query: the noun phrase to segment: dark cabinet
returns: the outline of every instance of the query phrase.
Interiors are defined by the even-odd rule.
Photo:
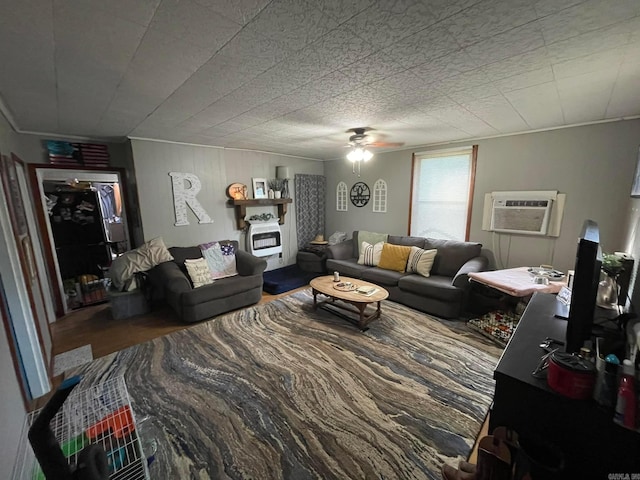
[[[563,453],[565,458],[565,469],[557,478],[606,478],[613,473],[640,473],[640,433],[625,429],[612,421],[613,412],[609,409],[604,409],[592,400],[574,400],[561,396],[549,387],[545,378],[535,378],[532,374],[544,352],[538,345],[547,337],[564,340],[567,321],[554,317],[557,302],[555,295],[536,293],[528,305],[494,372],[495,384],[495,395],[490,417],[490,432],[499,425],[509,426],[521,435],[541,440],[553,445]]]

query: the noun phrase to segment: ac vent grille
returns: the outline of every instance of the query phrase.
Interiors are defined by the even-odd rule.
[[[552,204],[552,200],[514,200],[496,199],[493,203],[491,222],[491,230],[499,232],[518,233],[532,235],[546,235],[548,225],[550,208]]]

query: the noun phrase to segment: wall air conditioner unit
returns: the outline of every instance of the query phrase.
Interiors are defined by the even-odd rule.
[[[527,235],[558,236],[565,198],[565,194],[560,194],[556,191],[522,191],[520,192],[493,192],[485,196],[485,214],[483,220],[483,229],[497,232]]]

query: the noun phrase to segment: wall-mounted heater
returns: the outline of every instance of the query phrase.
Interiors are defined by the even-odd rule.
[[[278,220],[271,222],[263,222],[250,224],[247,236],[247,250],[252,254],[259,257],[274,255],[282,252],[281,233]]]
[[[496,232],[527,235],[554,236],[559,236],[561,220],[566,196],[555,191],[519,191],[517,192],[492,192],[485,195],[485,200],[483,222],[483,229]]]

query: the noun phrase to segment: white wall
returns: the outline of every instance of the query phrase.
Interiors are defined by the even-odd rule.
[[[13,360],[9,347],[9,340],[6,335],[5,328],[0,328],[0,383],[2,387],[0,391],[0,429],[3,433],[0,437],[0,471],[8,475],[12,471],[26,412],[21,393],[21,388],[14,370]],[[13,132],[0,112],[0,153],[9,154],[13,145]],[[0,270],[0,275],[4,281],[6,273]],[[0,255],[5,256],[9,254],[5,251],[0,251]]]
[[[503,267],[551,264],[564,271],[573,265],[577,238],[583,221],[587,218],[595,219],[600,226],[603,249],[610,252],[627,248],[627,229],[630,199],[629,195],[636,165],[640,138],[640,120],[631,120],[466,142],[460,145],[479,144],[470,238],[501,254]],[[339,180],[346,181],[349,187],[358,180],[346,160],[337,160],[327,164],[326,172],[328,193],[327,210],[327,234],[339,230],[349,232],[359,229],[404,234],[408,233],[409,199],[412,149],[397,152],[375,155],[371,161],[363,166],[361,179],[371,187],[377,178],[384,178],[389,184],[389,209],[387,214],[372,214],[371,203],[359,210],[349,203],[349,212],[335,212],[335,188]],[[527,236],[497,235],[481,230],[484,193],[503,190],[557,190],[568,195],[559,239]],[[440,147],[424,148],[415,151],[452,147],[448,145]]]
[[[268,259],[268,270],[295,263],[297,244],[295,213],[295,194],[293,190],[293,178],[296,173],[323,174],[323,163],[299,158],[259,152],[227,149],[142,140],[131,140],[142,224],[145,241],[161,235],[167,246],[191,246],[206,242],[225,239],[238,240],[244,250],[245,234],[236,228],[235,210],[228,205],[226,190],[229,185],[236,182],[246,184],[252,197],[251,177],[264,178],[275,178],[276,166],[289,166],[291,178],[289,185],[294,202],[290,204],[281,229],[283,248],[283,260],[274,255]],[[197,218],[189,208],[187,214],[190,225],[176,227],[170,172],[194,173],[202,183],[202,189],[196,197],[213,221],[209,224],[199,224]],[[247,208],[247,216],[267,212],[277,215],[277,207]]]

